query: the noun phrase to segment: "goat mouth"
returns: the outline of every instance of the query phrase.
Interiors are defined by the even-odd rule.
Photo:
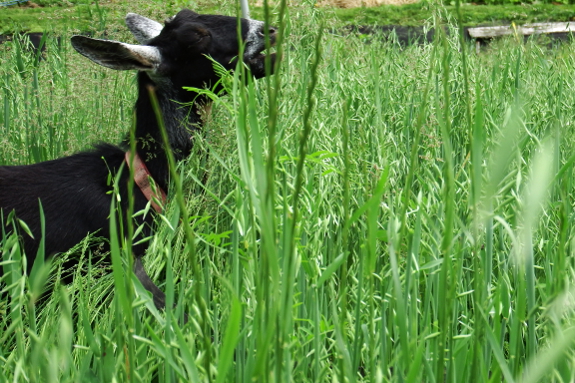
[[[265,49],[261,51],[256,53],[252,59],[248,61],[261,60],[265,60],[266,57],[269,56],[275,55],[275,52],[271,52],[271,50],[270,48],[270,52],[264,52],[266,51]]]
[[[276,53],[270,52],[276,41],[275,36],[270,36],[270,43],[268,47],[266,47],[265,41],[261,35],[260,38],[253,40],[246,45],[246,49],[244,55],[244,61],[249,67],[255,78],[260,78],[272,73],[266,72],[266,61],[269,60],[273,69],[276,57]]]
[[[255,60],[260,60],[265,59],[266,55],[264,51],[268,50],[266,46],[265,41],[262,39],[256,43],[248,44],[245,51],[244,56],[244,61],[249,62]],[[269,50],[275,46],[275,39],[273,36],[270,40]]]
[[[244,61],[248,63],[262,62],[262,63],[267,59],[265,58],[269,56],[273,57],[276,55],[275,50],[274,44],[272,43],[269,48],[263,47],[262,48],[257,50],[257,51],[252,52],[252,54],[246,57],[245,57]]]

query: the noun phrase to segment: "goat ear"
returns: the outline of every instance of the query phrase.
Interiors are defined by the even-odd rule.
[[[71,39],[72,46],[81,54],[98,64],[112,69],[121,70],[132,70],[153,71],[157,69],[161,62],[161,56],[159,50],[155,47],[142,45],[133,45],[114,41],[94,39],[82,36],[73,36]]]
[[[127,13],[125,20],[126,24],[138,42],[142,44],[146,44],[150,40],[160,34],[163,28],[161,24],[155,21],[134,13]]]

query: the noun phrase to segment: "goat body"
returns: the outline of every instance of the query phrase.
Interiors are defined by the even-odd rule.
[[[135,14],[127,14],[126,22],[135,37],[142,45],[133,45],[120,42],[94,39],[81,36],[72,36],[72,44],[78,52],[100,65],[119,70],[138,69],[138,96],[135,106],[136,127],[135,131],[136,151],[149,170],[150,175],[162,190],[168,190],[169,170],[166,152],[150,97],[152,88],[157,98],[170,146],[177,160],[185,158],[191,153],[193,132],[201,128],[200,110],[207,100],[193,92],[183,90],[184,86],[199,88],[211,88],[219,79],[208,56],[230,71],[235,67],[241,44],[245,44],[243,60],[249,67],[253,76],[259,78],[265,75],[264,64],[265,56],[261,54],[265,47],[264,22],[240,18],[241,39],[238,41],[238,18],[215,15],[201,15],[189,10],[182,10],[175,16],[167,20],[164,25]],[[115,175],[124,163],[129,144],[128,138],[120,145],[99,144],[92,149],[68,157],[26,166],[0,166],[0,207],[6,214],[13,210],[30,228],[35,238],[24,235],[23,242],[30,272],[38,247],[41,232],[38,199],[42,204],[45,220],[45,253],[51,255],[68,250],[90,233],[96,232],[105,237],[109,236],[109,219],[112,194],[108,179],[110,174]],[[151,291],[157,308],[164,308],[165,296],[149,278],[140,262],[148,245],[140,244],[133,247],[135,273],[146,289]],[[127,212],[129,170],[124,169],[119,180],[122,209]],[[133,193],[135,212],[145,208],[148,200],[139,188],[135,187]],[[137,224],[146,224],[144,235],[150,234],[152,217],[148,216]],[[270,28],[268,33],[271,43],[275,40],[276,29]]]

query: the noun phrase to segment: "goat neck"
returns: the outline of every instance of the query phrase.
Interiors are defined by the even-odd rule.
[[[193,146],[193,136],[202,129],[203,121],[203,108],[210,102],[199,96],[193,101],[195,93],[189,92],[190,96],[185,98],[165,79],[158,81],[152,80],[147,72],[139,72],[138,77],[139,95],[135,105],[136,121],[136,150],[148,168],[152,176],[164,190],[168,190],[169,178],[168,163],[166,151],[156,113],[151,100],[151,91],[158,101],[159,111],[165,127],[170,147],[177,161],[188,158]]]

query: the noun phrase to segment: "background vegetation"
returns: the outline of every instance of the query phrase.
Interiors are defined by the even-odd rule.
[[[478,5],[474,3],[468,3],[461,6],[463,26],[503,25],[513,23],[520,24],[538,22],[563,22],[575,20],[575,5],[554,5],[546,3],[526,4],[513,4],[505,3],[497,5]],[[336,19],[347,24],[360,25],[395,25],[422,26],[432,13],[433,6],[425,2],[410,4],[400,6],[388,5],[370,8],[364,7],[332,10]],[[454,18],[456,10],[454,5],[446,4],[445,10]]]
[[[43,0],[34,2],[43,7],[30,7],[30,3],[17,6],[0,8],[0,34],[22,31],[35,32],[73,30],[85,32],[92,31],[104,25],[115,32],[122,26],[118,22],[126,13],[140,10],[157,15],[166,14],[173,15],[180,7],[187,7],[209,13],[223,13],[235,16],[236,6],[228,2],[215,2],[208,0],[200,0],[188,2],[176,1],[132,1],[128,2],[111,0],[93,1],[84,0],[62,1]],[[462,6],[462,22],[464,26],[497,25],[514,23],[519,24],[536,22],[567,21],[575,21],[575,4],[566,0],[563,2],[547,1],[527,2],[503,1],[469,2]],[[319,11],[327,17],[331,26],[336,28],[351,24],[356,25],[388,25],[421,26],[430,20],[435,5],[434,1],[422,1],[418,3],[400,6],[390,5],[344,9],[324,7],[314,11]],[[315,3],[310,0],[291,2],[292,13],[308,12]],[[260,19],[264,17],[263,7],[251,4],[252,17]],[[443,5],[448,14],[455,15],[455,2],[447,2]],[[277,15],[278,7],[272,10],[272,15]]]
[[[102,262],[93,237],[28,278],[15,235],[4,235],[0,243],[2,267],[10,271],[0,282],[0,382],[190,382],[354,382],[571,381],[575,378],[573,281],[575,276],[574,183],[575,58],[573,43],[549,48],[514,38],[499,40],[478,55],[455,34],[439,36],[433,44],[402,48],[395,42],[325,33],[326,16],[312,6],[289,10],[281,29],[286,34],[281,71],[273,77],[245,87],[228,77],[229,94],[216,102],[213,119],[196,142],[197,153],[176,169],[182,181],[170,193],[184,197],[185,207],[173,198],[146,255],[146,267],[177,308],[158,313],[128,267],[129,246],[112,237],[112,264]],[[96,67],[72,50],[68,34],[48,37],[42,59],[21,39],[0,45],[0,157],[2,164],[26,164],[72,153],[97,140],[119,141],[131,127],[131,108],[135,95],[134,74]],[[133,42],[125,28],[105,28],[112,39]],[[53,293],[35,305],[46,279]],[[65,256],[80,258],[79,268],[65,269]],[[61,282],[69,272],[77,276],[71,284]],[[173,11],[157,7],[152,16]],[[8,225],[20,225],[11,217],[3,217]],[[185,226],[193,228],[192,237],[183,233]],[[184,310],[192,320],[182,324]]]

